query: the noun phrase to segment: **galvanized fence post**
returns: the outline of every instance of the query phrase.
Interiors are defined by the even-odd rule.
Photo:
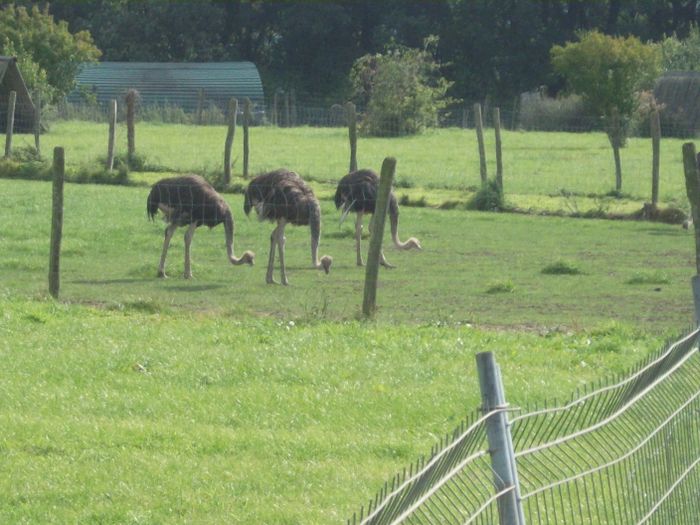
[[[482,402],[482,411],[486,413],[495,412],[493,416],[489,417],[486,426],[486,430],[494,477],[494,483],[497,493],[503,492],[498,499],[499,523],[503,525],[525,525],[524,516],[521,499],[513,446],[507,417],[505,396],[499,368],[492,352],[482,352],[476,356]]]

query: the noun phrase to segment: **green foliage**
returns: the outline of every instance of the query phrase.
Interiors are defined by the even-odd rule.
[[[700,29],[697,25],[693,24],[690,29],[688,36],[681,40],[675,33],[665,38],[655,45],[658,50],[660,57],[660,63],[662,71],[696,71],[700,70]]]
[[[383,54],[366,55],[358,59],[353,66],[350,76],[353,85],[356,102],[366,110],[360,125],[360,131],[373,136],[392,136],[414,134],[428,127],[437,126],[439,112],[452,101],[445,95],[452,84],[440,75],[440,66],[434,57],[434,47],[437,43],[437,38],[426,38],[424,49],[412,49],[402,46],[392,46]]]
[[[638,105],[638,92],[651,86],[659,71],[659,57],[655,47],[643,43],[635,37],[611,37],[595,31],[580,34],[578,42],[570,42],[563,46],[554,46],[551,50],[551,59],[554,70],[565,78],[571,91],[581,96],[586,105],[593,114],[610,118],[616,110],[621,117],[631,117]]]
[[[515,286],[511,280],[501,281],[494,282],[487,287],[486,292],[487,294],[491,294],[512,293],[515,291]]]
[[[652,271],[641,271],[636,273],[626,281],[626,284],[637,285],[652,285],[669,284],[670,281],[668,276],[663,272],[659,270]]]
[[[583,272],[573,263],[569,261],[563,260],[559,260],[547,265],[543,268],[541,273],[548,275],[578,275]]]
[[[35,6],[30,9],[10,4],[0,10],[0,54],[7,55],[17,54],[20,69],[30,89],[39,89],[45,93],[41,96],[54,104],[74,87],[74,78],[81,64],[97,60],[101,53],[95,46],[89,33],[85,31],[80,31],[73,34],[69,31],[67,22],[55,22],[53,16],[49,14],[48,5],[42,10]]]
[[[483,186],[477,191],[467,204],[467,208],[470,209],[482,211],[498,211],[504,209],[504,198],[497,183],[494,179],[490,179],[485,186]]]

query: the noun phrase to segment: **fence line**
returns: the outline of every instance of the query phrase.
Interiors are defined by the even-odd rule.
[[[413,523],[498,523],[500,510],[499,499],[515,490],[516,483],[499,489],[491,478],[495,472],[485,457],[490,453],[485,436],[485,424],[490,418],[514,411],[518,413],[510,422],[519,481],[522,488],[521,503],[526,510],[526,523],[670,523],[695,523],[698,515],[700,484],[697,468],[700,463],[700,431],[696,421],[700,408],[700,358],[697,345],[700,338],[700,329],[696,329],[647,359],[623,377],[588,388],[563,405],[525,412],[501,407],[461,425],[439,448],[434,449],[430,461],[416,464],[415,473],[392,484],[391,492],[385,488],[360,513],[359,524],[366,525]],[[358,524],[357,513],[347,523]]]
[[[569,132],[605,131],[605,122],[601,117],[588,114],[580,107],[568,108],[556,103],[543,103],[499,107],[500,128],[507,130]],[[326,104],[313,100],[296,104],[293,112],[275,111],[274,100],[251,102],[251,126],[300,127],[347,127],[348,121],[344,101],[333,104]],[[141,121],[197,125],[227,125],[227,108],[211,103],[203,106],[189,107],[165,102],[160,104],[136,105],[136,118]],[[62,102],[54,106],[43,108],[43,118],[59,120],[81,120],[106,122],[109,114],[109,104]],[[440,110],[432,127],[475,129],[479,122],[471,104],[463,104]],[[663,137],[694,138],[700,130],[695,122],[687,122],[662,109],[659,113],[659,126]],[[31,133],[34,128],[34,107],[17,101],[15,120],[15,131],[21,133]],[[651,115],[643,114],[629,123],[631,136],[648,138],[652,136]],[[400,136],[408,134],[401,125],[401,116],[397,117],[386,122],[378,131],[379,136]],[[493,107],[488,105],[482,108],[482,124],[491,129],[495,127]],[[123,96],[119,101],[119,121],[127,121],[127,105]],[[366,107],[356,106],[358,125],[361,129]],[[7,108],[0,105],[0,121],[5,122]],[[237,113],[241,124],[244,109],[242,105]]]

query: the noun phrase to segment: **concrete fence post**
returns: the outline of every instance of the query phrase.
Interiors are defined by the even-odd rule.
[[[57,299],[59,294],[60,282],[60,254],[62,234],[63,218],[63,194],[65,163],[64,149],[60,147],[54,148],[53,167],[52,210],[49,270],[48,280],[49,282],[49,292],[51,296]]]
[[[494,478],[494,483],[497,493],[513,487],[498,498],[499,525],[525,525],[524,514],[520,497],[520,492],[513,447],[507,415],[505,411],[506,405],[505,396],[500,371],[492,352],[484,352],[476,355],[477,365],[482,402],[482,412],[485,414],[494,413],[486,422],[486,430]]]
[[[363,314],[366,319],[374,315],[376,308],[376,292],[385,221],[387,213],[389,198],[396,165],[396,158],[388,157],[383,160],[378,191],[370,232],[370,244],[367,259],[363,305]]]
[[[6,131],[5,158],[11,158],[12,142],[14,127],[16,100],[17,95],[16,91],[10,91],[9,95],[7,113]]]

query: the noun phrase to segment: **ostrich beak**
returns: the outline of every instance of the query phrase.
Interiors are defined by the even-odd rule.
[[[354,200],[348,204],[347,202],[344,203],[342,208],[342,212],[339,223],[339,227],[343,225],[342,224],[350,212],[351,209],[356,200]]]

